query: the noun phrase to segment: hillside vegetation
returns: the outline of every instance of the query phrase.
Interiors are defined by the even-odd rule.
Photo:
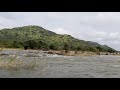
[[[4,29],[0,30],[0,46],[7,48],[19,48],[32,49],[49,50],[63,50],[84,51],[102,52],[114,52],[117,51],[111,48],[106,45],[101,45],[95,42],[80,40],[73,37],[69,35],[63,34],[65,35],[57,34],[55,33],[38,26],[30,25],[28,26],[18,27],[10,29]]]

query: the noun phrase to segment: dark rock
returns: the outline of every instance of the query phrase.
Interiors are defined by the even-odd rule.
[[[1,54],[0,55],[0,56],[9,55],[4,53],[3,53]]]

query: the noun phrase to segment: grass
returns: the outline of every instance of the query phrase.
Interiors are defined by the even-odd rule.
[[[4,60],[0,60],[0,69],[9,70],[16,70],[25,69],[29,70],[33,69],[37,66],[38,62],[35,60],[28,62],[22,61],[24,60],[19,60],[15,58],[14,59]]]
[[[39,63],[35,60],[34,60],[30,62],[25,62],[24,60],[20,60],[17,58],[19,58],[17,54],[21,51],[18,51],[16,55],[9,56],[8,59],[9,60],[6,60],[0,59],[0,69],[9,70],[14,70],[27,69],[28,70],[29,69],[30,70],[35,68],[38,64]],[[2,46],[0,49],[0,53],[3,49],[3,48]]]
[[[48,68],[46,67],[47,65],[46,66],[47,62],[43,61],[39,61],[32,59],[34,60],[29,60],[25,61],[27,60],[22,60],[20,59],[18,53],[19,55],[19,51],[20,53],[22,49],[18,49],[18,52],[14,55],[4,56],[6,57],[3,56],[5,58],[1,58],[2,56],[0,56],[0,68],[2,70],[22,70],[20,69],[29,70],[34,70],[35,68],[35,67],[39,66],[39,70],[40,68],[42,70]],[[4,50],[11,50],[8,48],[4,48],[0,46],[0,52]],[[10,49],[13,50],[17,50],[15,49]]]

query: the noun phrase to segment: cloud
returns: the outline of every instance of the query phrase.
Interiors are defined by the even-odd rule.
[[[14,15],[11,14],[13,13],[7,12],[0,12],[0,17],[7,19],[11,20],[9,19],[15,19]]]
[[[58,34],[70,34],[70,32],[62,28],[57,28],[55,29],[51,29],[51,31],[56,32]]]
[[[77,35],[81,35],[84,39],[89,40],[98,41],[111,42],[113,43],[117,41],[119,42],[120,40],[120,32],[112,32],[98,31],[91,31],[89,32],[80,33]]]

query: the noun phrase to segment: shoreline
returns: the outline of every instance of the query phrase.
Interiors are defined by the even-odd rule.
[[[64,51],[66,50],[56,51],[51,50],[46,53],[51,54],[55,54],[69,56],[86,56],[99,55],[120,55],[120,53],[114,52],[116,53],[103,52],[98,52],[84,51],[66,51],[68,52]]]
[[[60,51],[56,50],[43,50],[33,49],[35,50],[31,49],[28,49],[26,50],[22,48],[5,48],[1,49],[0,47],[1,51],[4,50],[22,50],[29,51],[27,50],[34,51],[43,51],[44,53],[51,54],[55,55],[55,54],[59,55],[70,56],[86,56],[99,55],[120,55],[120,53],[116,52],[115,53],[103,52],[99,52],[85,51],[73,51],[59,50]]]

